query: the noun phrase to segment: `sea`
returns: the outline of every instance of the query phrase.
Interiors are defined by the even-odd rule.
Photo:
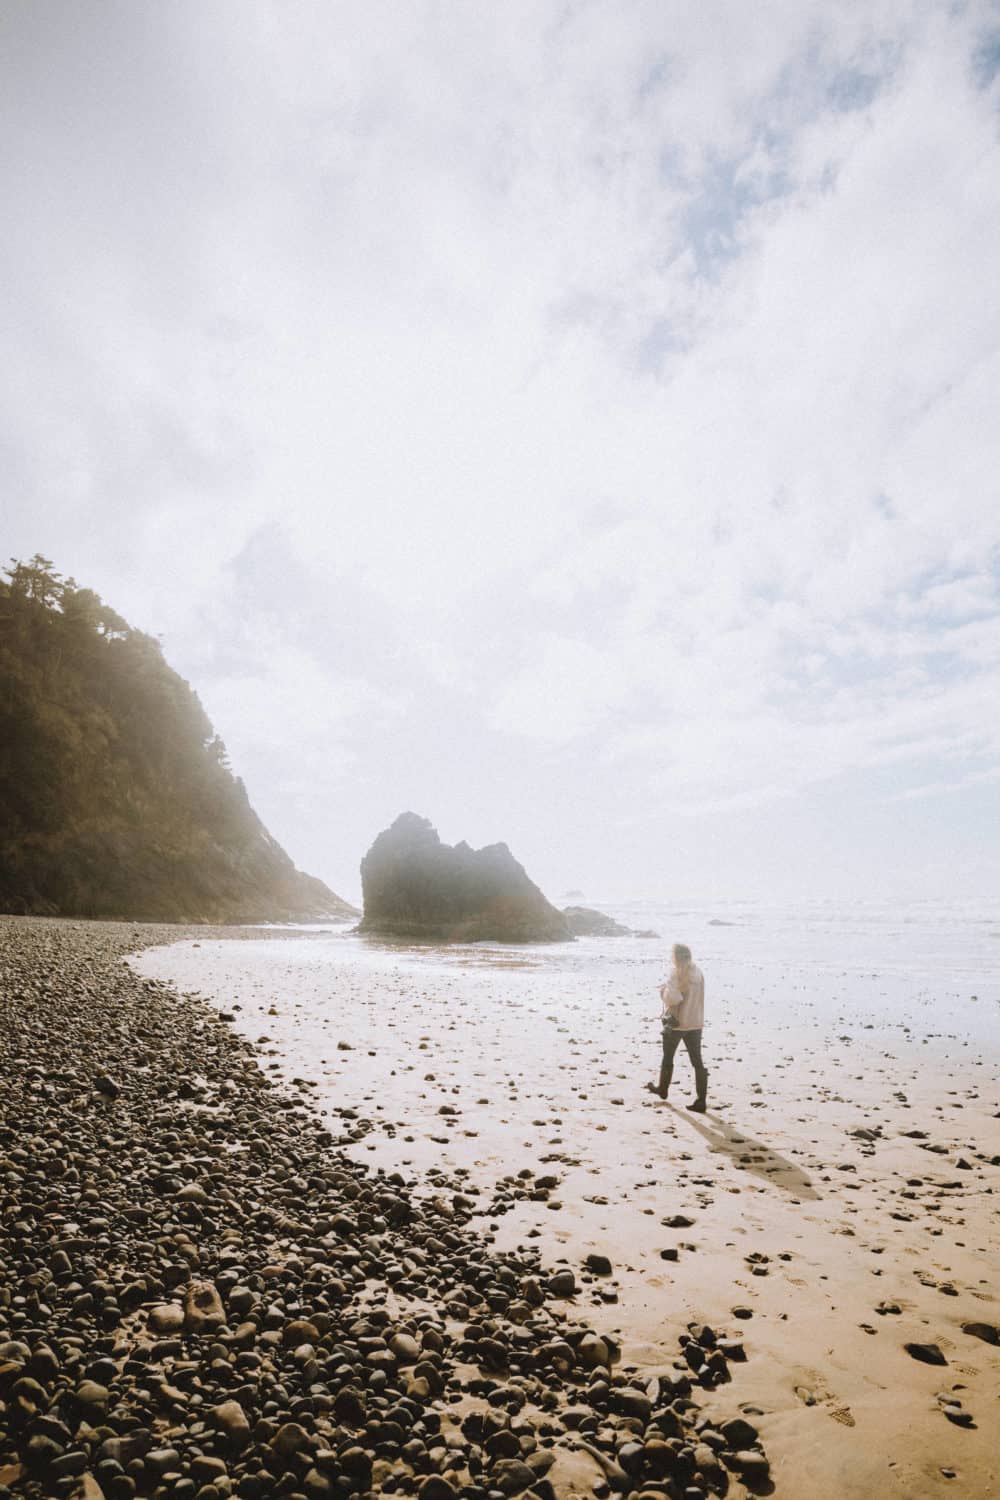
[[[815,901],[794,903],[729,900],[702,904],[658,901],[588,902],[633,931],[657,936],[586,937],[570,943],[505,945],[385,942],[361,935],[348,923],[262,931],[260,942],[184,944],[139,967],[224,1001],[226,971],[259,994],[296,988],[304,1005],[326,1009],[345,969],[417,991],[461,974],[504,975],[526,1011],[549,1011],[560,995],[572,996],[575,1010],[602,1007],[610,993],[647,1019],[658,1012],[657,986],[668,973],[672,942],[687,942],[706,977],[706,1023],[795,1033],[798,1026],[836,1039],[846,1027],[895,1026],[924,1042],[946,1037],[1000,1056],[1000,901],[968,898],[949,901]],[[310,976],[307,985],[294,984],[297,970]],[[205,966],[206,985],[199,984],[199,966]],[[220,967],[219,954],[226,950],[230,958]]]

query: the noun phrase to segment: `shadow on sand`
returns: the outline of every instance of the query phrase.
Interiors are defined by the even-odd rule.
[[[711,1150],[728,1155],[743,1170],[760,1177],[796,1197],[815,1200],[821,1196],[806,1173],[799,1167],[710,1110],[701,1116],[671,1105],[673,1112],[697,1131],[708,1144]]]

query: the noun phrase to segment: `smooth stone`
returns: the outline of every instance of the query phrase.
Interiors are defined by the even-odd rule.
[[[249,1439],[251,1428],[246,1412],[236,1400],[227,1400],[211,1408],[210,1417],[223,1436],[235,1445],[243,1444]]]
[[[585,1267],[596,1275],[612,1275],[613,1267],[611,1260],[604,1254],[592,1252],[587,1254],[585,1261]]]
[[[576,1291],[576,1281],[574,1273],[570,1270],[562,1270],[555,1273],[547,1279],[545,1285],[550,1295],[561,1298],[573,1296]]]
[[[750,1448],[757,1440],[759,1435],[758,1429],[741,1417],[737,1417],[723,1422],[719,1426],[719,1430],[731,1449],[737,1450]]]
[[[163,1303],[150,1310],[148,1317],[148,1326],[154,1332],[160,1334],[173,1334],[179,1332],[184,1327],[185,1315],[183,1307],[176,1303]]]
[[[949,1363],[937,1344],[931,1343],[907,1342],[903,1346],[906,1351],[914,1359],[927,1364],[943,1366]]]
[[[995,1346],[1000,1345],[1000,1330],[995,1326],[980,1322],[968,1322],[961,1325],[962,1332]]]

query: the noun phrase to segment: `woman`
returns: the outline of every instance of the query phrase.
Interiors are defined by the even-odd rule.
[[[659,986],[662,1005],[662,1060],[658,1084],[647,1086],[662,1099],[667,1099],[673,1072],[673,1059],[679,1045],[683,1041],[694,1070],[696,1086],[696,1099],[687,1107],[693,1112],[706,1113],[707,1072],[702,1060],[701,1041],[704,1016],[704,977],[698,966],[693,963],[690,949],[686,945],[678,943],[673,946],[673,969],[666,983]]]

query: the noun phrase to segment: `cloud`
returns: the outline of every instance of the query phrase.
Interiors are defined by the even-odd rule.
[[[449,819],[523,820],[539,858],[583,859],[583,834],[566,834],[561,791],[586,801],[590,823],[619,828],[632,800],[668,817],[680,809],[722,822],[857,775],[856,807],[889,775],[949,786],[996,754],[1000,452],[993,410],[1000,368],[998,89],[990,5],[775,3],[762,15],[741,3],[497,6],[180,3],[153,17],[126,4],[105,6],[100,27],[39,2],[8,7],[10,77],[1,91],[11,228],[1,249],[10,355],[0,379],[0,437],[16,487],[7,508],[9,551],[45,551],[166,642],[170,659],[196,683],[275,830],[322,870],[335,843],[349,868],[395,798],[439,800]],[[626,853],[639,882],[657,866],[654,831]]]

